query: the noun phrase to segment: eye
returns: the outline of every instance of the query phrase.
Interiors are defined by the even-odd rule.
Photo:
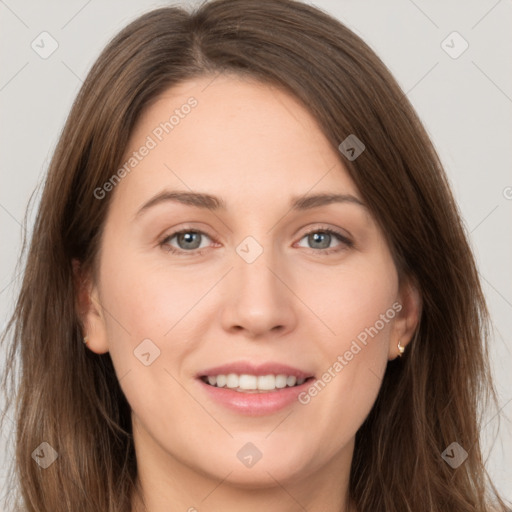
[[[318,229],[309,232],[304,235],[299,243],[299,246],[304,247],[300,242],[306,239],[306,247],[317,250],[315,252],[327,253],[337,252],[347,247],[352,247],[353,245],[352,241],[342,234],[332,229],[326,228],[324,229]]]
[[[158,244],[168,252],[180,255],[201,255],[212,243],[212,238],[202,231],[192,229],[182,229],[167,236]],[[316,230],[308,232],[302,237],[297,245],[300,247],[312,248],[314,253],[328,254],[335,252],[339,252],[354,245],[352,241],[342,234],[331,228],[317,228]],[[303,245],[302,240],[306,240],[307,245]]]
[[[190,252],[199,249],[203,249],[208,247],[209,243],[203,244],[206,239],[211,241],[210,237],[201,231],[186,229],[173,233],[165,238],[160,244],[163,247],[170,252],[177,253]]]

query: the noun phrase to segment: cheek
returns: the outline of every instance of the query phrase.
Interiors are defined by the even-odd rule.
[[[141,261],[125,259],[116,265],[116,258],[104,261],[102,276],[104,306],[110,355],[121,387],[133,411],[141,418],[152,418],[163,410],[166,422],[177,409],[177,404],[186,403],[187,397],[178,382],[182,380],[180,372],[183,362],[194,348],[194,343],[189,343],[187,315],[203,289],[183,279],[163,279],[162,274]]]
[[[198,310],[207,315],[199,301],[211,285],[212,275],[198,275],[194,272],[175,271],[155,266],[135,256],[122,258],[111,249],[110,257],[104,259],[102,269],[102,298],[105,308],[109,351],[120,384],[133,410],[142,417],[154,415],[156,411],[172,411],[177,403],[186,402],[187,398],[176,381],[183,381],[186,359],[195,351],[201,338],[197,333],[201,328],[198,322]]]
[[[396,313],[392,306],[398,298],[398,277],[390,256],[384,253],[370,257],[356,259],[352,264],[335,271],[314,276],[304,290],[308,295],[308,302],[313,310],[324,321],[324,325],[329,328],[329,334],[319,337],[331,353],[350,348],[351,341],[357,340],[363,344],[372,339],[388,338]]]
[[[167,335],[185,318],[204,290],[205,285],[189,274],[182,272],[171,273],[156,269],[144,261],[134,258],[130,260],[126,259],[121,264],[111,265],[106,262],[104,268],[104,301],[111,307],[112,315],[106,320],[117,333],[122,325],[123,328],[120,336],[125,337],[128,332],[134,343],[137,339],[150,338],[157,340],[165,340]]]
[[[312,306],[330,330],[322,329],[323,335],[315,337],[323,365],[323,371],[317,376],[317,380],[300,399],[302,404],[315,410],[314,416],[333,426],[333,444],[339,443],[340,430],[349,437],[355,433],[368,414],[377,396],[387,364],[390,339],[397,306],[398,282],[396,271],[391,259],[384,256],[363,262],[346,269],[316,281],[315,293],[309,295]]]

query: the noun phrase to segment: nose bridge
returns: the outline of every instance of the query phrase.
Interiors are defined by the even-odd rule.
[[[291,328],[295,321],[292,301],[293,296],[281,280],[286,281],[286,276],[275,277],[280,273],[279,256],[269,241],[270,237],[265,238],[267,243],[258,241],[255,237],[248,236],[235,248],[234,267],[231,278],[232,287],[228,302],[225,306],[223,317],[225,328],[242,328],[255,334],[259,334],[278,327],[282,330]]]
[[[269,309],[271,302],[276,301],[277,297],[282,295],[283,291],[279,286],[279,282],[271,271],[276,265],[277,256],[267,238],[265,242],[260,242],[251,236],[247,236],[236,248],[237,257],[235,265],[236,277],[240,293],[239,300],[244,300],[249,297],[252,297],[251,303],[256,307]]]

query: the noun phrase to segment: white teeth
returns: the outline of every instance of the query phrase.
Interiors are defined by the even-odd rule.
[[[287,383],[287,376],[285,375],[277,375],[275,379],[275,387],[280,389],[286,387]]]
[[[284,374],[258,376],[247,374],[243,374],[239,375],[231,373],[226,375],[209,376],[205,379],[210,385],[222,388],[225,387],[239,391],[270,391],[303,384],[307,380],[304,378],[297,378],[294,376],[288,376]]]
[[[259,376],[258,379],[258,389],[261,390],[271,390],[275,389],[275,381],[276,379],[274,375],[267,375],[263,376]]]
[[[252,375],[242,374],[244,375],[240,375],[238,387],[241,389],[249,390],[253,389],[257,389],[257,385],[258,377]]]
[[[229,388],[237,388],[239,383],[239,379],[238,375],[234,374],[228,374],[226,378],[226,386]]]

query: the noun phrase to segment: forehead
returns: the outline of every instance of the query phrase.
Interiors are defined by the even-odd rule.
[[[116,201],[124,199],[133,206],[164,188],[200,191],[229,198],[241,206],[262,204],[269,200],[277,201],[311,192],[330,191],[357,194],[356,188],[343,165],[340,155],[323,134],[316,120],[298,100],[283,90],[271,85],[254,80],[231,75],[199,77],[182,83],[166,91],[151,102],[141,116],[132,133],[122,165],[129,171],[115,189]]]

